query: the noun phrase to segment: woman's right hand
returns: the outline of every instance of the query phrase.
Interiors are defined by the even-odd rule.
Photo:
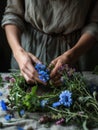
[[[25,51],[26,50],[21,49],[23,50],[16,52],[18,53],[14,55],[15,58],[19,66],[21,73],[24,77],[28,84],[29,83],[31,84],[37,82],[44,84],[43,83],[41,80],[39,80],[37,71],[35,69],[33,65],[37,63],[42,63],[36,58],[38,57],[36,57],[30,53]]]

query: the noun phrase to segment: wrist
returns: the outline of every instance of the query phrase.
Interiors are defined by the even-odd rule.
[[[25,51],[22,47],[17,48],[14,52],[13,50],[13,54],[15,58],[22,53],[26,52]]]
[[[67,60],[66,60],[68,64],[73,64],[77,59],[77,58],[76,54],[75,49],[70,49],[64,53],[65,56]]]

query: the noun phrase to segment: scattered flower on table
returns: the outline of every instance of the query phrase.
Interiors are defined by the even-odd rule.
[[[10,121],[12,117],[12,115],[8,114],[6,115],[5,116],[5,120]]]
[[[4,79],[6,81],[10,81],[11,77],[9,76],[5,76]]]
[[[59,96],[60,100],[59,98],[59,101],[52,104],[53,107],[57,107],[61,105],[64,105],[66,107],[70,107],[72,103],[72,93],[70,91],[66,90],[64,92],[63,90]]]
[[[49,122],[53,121],[52,120],[52,118],[47,115],[42,115],[44,116],[41,116],[38,122],[42,124]]]
[[[4,93],[0,92],[0,96],[4,95],[2,94]]]
[[[7,109],[8,111],[7,106],[4,100],[1,100],[1,106],[3,111],[7,111]]]
[[[42,100],[40,104],[41,104],[42,107],[45,107],[47,105],[48,101],[49,100]]]
[[[63,118],[61,119],[57,121],[56,120],[56,125],[60,125],[65,122],[65,119]]]
[[[18,126],[17,125],[17,130],[24,130],[22,127]]]
[[[23,116],[25,113],[26,112],[22,109],[20,112],[20,116]]]
[[[72,103],[72,93],[70,91],[66,90],[64,92],[63,90],[59,97],[60,98],[59,102],[63,105],[67,107],[70,107]]]
[[[9,82],[10,80],[10,83],[14,83],[15,82],[15,78],[10,78]]]

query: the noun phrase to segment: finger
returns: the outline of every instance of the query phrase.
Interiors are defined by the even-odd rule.
[[[33,76],[35,72],[34,73],[34,69],[33,66],[31,70],[28,66],[31,66],[29,65],[28,65],[24,67],[24,69],[23,67],[21,71],[27,75],[30,79],[34,78],[34,76]],[[36,73],[37,73],[37,72],[36,71]]]
[[[49,64],[48,69],[51,70],[55,67],[55,63],[53,62]]]
[[[45,83],[39,79],[39,76],[37,72],[33,66],[29,65],[28,64],[28,69],[30,73],[30,78],[33,78],[35,81],[45,85],[47,84]]]
[[[23,71],[22,74],[24,77],[27,83],[32,84],[36,83],[40,83],[44,85],[48,85],[46,83],[42,82],[39,78],[32,75],[32,77],[29,77],[28,74],[24,73]]]
[[[44,85],[48,85],[46,84],[48,83],[41,81],[39,77],[35,77],[35,80],[39,83]]]
[[[30,53],[29,54],[34,64],[35,63],[42,63],[39,59]]]
[[[22,72],[23,77],[25,78],[26,82],[30,84],[34,84],[35,82],[35,80],[28,77],[28,75],[26,73]]]
[[[61,63],[57,63],[52,71],[51,70],[50,77],[54,77],[58,72],[59,68],[63,65]]]

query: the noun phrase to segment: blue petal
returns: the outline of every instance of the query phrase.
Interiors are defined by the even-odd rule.
[[[46,100],[42,100],[41,102],[41,106],[44,107],[46,106],[44,105],[46,105],[48,101]]]
[[[0,96],[4,95],[2,94],[4,93],[0,92]]]
[[[52,104],[52,107],[56,108],[57,107],[61,105],[61,103],[60,102],[56,102]]]
[[[2,110],[7,111],[7,107],[5,102],[2,100],[1,103]]]
[[[22,127],[18,126],[17,129],[18,130],[24,130]]]
[[[12,117],[12,116],[8,114],[8,115],[5,116],[5,119],[8,121],[10,121]]]
[[[63,105],[67,107],[70,107],[72,103],[72,93],[70,91],[66,90],[62,92],[59,97],[60,97],[60,98],[59,102]]]
[[[20,114],[22,117],[25,113],[25,111],[23,110],[22,111],[21,109]]]

